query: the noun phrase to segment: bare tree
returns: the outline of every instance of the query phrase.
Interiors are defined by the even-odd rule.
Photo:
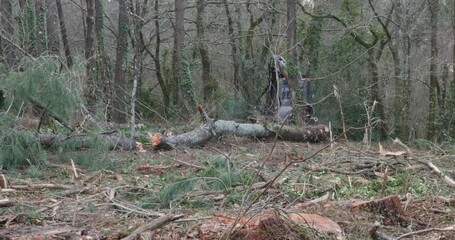
[[[58,17],[57,12],[56,1],[52,0],[46,0],[46,30],[48,42],[48,46],[47,51],[48,49],[49,54],[56,55],[58,55],[60,50],[59,36],[58,25]]]
[[[14,30],[12,22],[13,18],[12,17],[12,7],[11,0],[1,0],[0,7],[0,18],[2,27],[0,33],[0,39],[4,37],[10,37],[14,36]],[[2,51],[2,56],[4,57],[4,61],[9,68],[13,68],[15,64],[16,58],[12,43],[3,39],[0,47]],[[7,39],[10,40],[12,39]]]
[[[229,43],[231,47],[231,54],[232,62],[234,70],[233,77],[233,83],[236,94],[239,93],[240,89],[240,65],[238,57],[239,53],[238,52],[238,39],[235,35],[234,28],[234,22],[230,8],[228,2],[228,0],[223,0],[223,2],[226,14],[228,27]]]
[[[297,0],[287,0],[287,26],[286,30],[287,40],[287,44],[291,63],[297,66],[297,61],[296,30],[296,16]]]
[[[36,53],[37,55],[41,55],[47,48],[46,47],[46,37],[45,22],[45,14],[44,9],[43,0],[35,0],[35,25],[36,45]]]
[[[97,74],[96,78],[97,78],[98,87],[101,89],[100,85],[102,85],[102,99],[107,105],[107,100],[110,99],[111,93],[111,86],[110,77],[108,69],[108,60],[107,55],[105,50],[104,31],[104,11],[103,5],[101,0],[95,0],[94,5],[95,3],[95,24],[96,48],[96,64]]]
[[[437,43],[438,25],[438,16],[439,0],[433,0],[429,1],[430,21],[430,29],[431,33],[430,42],[430,50],[431,54],[430,59],[430,87],[429,116],[428,120],[429,124],[427,135],[427,139],[436,141],[438,136],[438,132],[436,120],[437,114],[439,114],[439,109],[441,105],[441,91],[440,86],[438,80],[438,71],[437,67],[438,49]]]
[[[207,47],[205,43],[206,39],[205,38],[205,26],[204,22],[206,2],[205,0],[197,0],[196,6],[197,10],[196,17],[196,25],[198,46],[199,54],[201,59],[202,69],[203,95],[205,101],[208,101],[212,99],[213,95],[218,89],[218,84],[215,78],[211,74],[211,63]]]
[[[155,0],[154,7],[155,14],[154,18],[155,28],[155,49],[154,54],[146,48],[149,54],[152,58],[154,62],[156,70],[155,73],[162,92],[162,96],[164,108],[164,112],[167,117],[170,109],[171,101],[171,95],[170,86],[169,82],[166,82],[163,76],[160,59],[161,53],[161,33],[160,22],[159,13],[160,15],[159,6],[159,0]]]
[[[65,54],[67,65],[70,69],[72,67],[73,63],[73,61],[71,51],[69,45],[66,27],[65,23],[65,19],[62,5],[61,0],[56,0],[57,9],[60,27],[61,34],[63,46]]]
[[[114,95],[112,101],[111,111],[111,115],[114,121],[119,122],[125,122],[126,118],[126,106],[125,91],[126,83],[125,64],[125,60],[127,55],[128,41],[129,19],[128,15],[129,7],[128,1],[119,1],[118,24],[116,55],[114,83]]]
[[[94,49],[94,30],[93,32],[94,24],[94,0],[86,0],[87,13],[85,23],[86,23],[85,42],[85,57],[87,62],[86,65],[86,72],[87,80],[86,93],[85,93],[88,100],[90,106],[92,107],[96,101],[96,97],[99,93],[98,92],[98,85],[94,73],[95,62]]]
[[[180,85],[183,80],[183,50],[185,37],[184,22],[184,16],[185,8],[184,10],[185,0],[175,0],[175,12],[174,35],[174,39],[173,62],[173,95],[172,97],[174,105],[178,105],[183,102],[180,96],[181,91],[181,87]]]

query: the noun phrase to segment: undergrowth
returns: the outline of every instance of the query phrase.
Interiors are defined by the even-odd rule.
[[[200,171],[196,172],[192,172],[180,177],[173,175],[168,175],[162,180],[165,180],[165,185],[161,191],[160,200],[163,207],[166,207],[182,203],[195,207],[211,206],[211,204],[205,200],[198,199],[188,200],[184,198],[189,191],[218,191],[226,193],[235,193],[235,187],[247,185],[252,182],[256,181],[250,173],[244,170],[236,168],[233,164],[227,161],[224,156],[216,155],[207,161],[206,166]],[[242,198],[240,197],[231,197],[227,203],[228,204],[236,202]]]

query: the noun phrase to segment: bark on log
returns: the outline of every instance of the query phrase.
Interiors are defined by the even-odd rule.
[[[208,118],[202,107],[198,107],[204,122],[200,127],[189,132],[177,135],[166,136],[159,133],[149,133],[149,137],[151,138],[152,145],[155,150],[174,148],[178,146],[194,147],[203,145],[216,135],[231,135],[245,137],[265,138],[274,136],[277,134],[280,139],[299,142],[319,142],[327,140],[329,129],[324,125],[311,125],[300,128],[295,128],[287,126],[275,125],[268,127],[261,124],[239,123],[234,121],[220,120],[213,120]]]
[[[48,147],[52,146],[53,144],[60,143],[60,144],[70,140],[76,139],[80,143],[79,148],[90,148],[90,142],[96,137],[100,137],[101,140],[108,146],[110,150],[118,149],[127,151],[136,150],[137,147],[134,139],[114,134],[101,134],[97,136],[83,134],[79,135],[74,135],[52,134],[39,134],[37,138],[41,145]]]
[[[329,131],[328,127],[324,125],[311,125],[300,127],[283,126],[279,124],[271,124],[265,125],[258,123],[239,123],[234,121],[222,120],[214,120],[209,118],[203,109],[199,107],[203,123],[200,127],[188,132],[176,135],[167,136],[159,133],[148,133],[152,145],[155,150],[166,149],[170,149],[181,146],[186,147],[191,147],[202,146],[216,136],[223,135],[231,135],[241,137],[267,138],[274,137],[278,134],[278,137],[283,140],[298,142],[321,142],[327,140]],[[80,148],[90,148],[90,143],[93,138],[99,136],[87,135],[70,135],[70,136],[58,134],[40,134],[37,139],[41,144],[48,147],[55,143],[63,143],[72,139],[77,139],[80,143]],[[99,137],[108,145],[111,150],[118,149],[128,151],[137,149],[136,142],[134,139],[121,136],[117,134],[100,134]]]

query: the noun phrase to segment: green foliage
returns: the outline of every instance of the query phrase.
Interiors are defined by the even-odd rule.
[[[244,119],[247,117],[248,113],[248,104],[245,99],[241,98],[235,98],[237,97],[231,95],[225,94],[226,95],[220,97],[221,107],[224,111],[224,113],[221,117],[229,119]]]
[[[393,180],[387,181],[385,195],[402,194],[411,193],[416,198],[422,198],[437,194],[440,195],[450,195],[450,191],[446,191],[439,186],[440,183],[431,181],[420,177],[412,172],[406,171],[402,171],[392,176]],[[348,184],[346,179],[343,179],[344,184],[341,184],[337,194],[344,198],[352,198],[373,199],[378,197],[382,190],[382,179],[371,180],[368,184],[353,183],[352,187]]]
[[[236,169],[235,167],[229,165],[223,156],[216,155],[211,159],[203,170],[196,173],[192,173],[186,176],[176,178],[175,174],[167,177],[166,181],[169,182],[162,191],[161,198],[161,203],[165,206],[179,202],[185,194],[192,190],[198,189],[201,190],[219,190],[226,191],[236,186],[249,184],[253,181],[252,176],[246,171]],[[209,206],[206,204],[201,205],[199,200],[185,202],[194,206]]]
[[[46,27],[46,15],[44,9],[41,10],[39,15],[36,15],[36,20],[38,31],[38,35],[36,36],[37,40],[37,43],[35,44],[39,44],[43,47],[42,52],[43,50],[44,52],[48,42],[47,40]],[[40,5],[42,6],[44,3],[45,5],[44,1],[40,0],[35,0],[37,1],[41,1]]]
[[[15,117],[13,116],[2,114],[0,117],[0,168],[8,169],[27,166],[28,165],[32,165],[41,166],[47,161],[47,153],[42,148],[38,142],[34,133],[30,131],[19,131]]]
[[[105,154],[110,150],[110,144],[103,138],[96,134],[89,134],[86,139],[81,139],[75,138],[69,139],[60,143],[53,144],[53,146],[48,150],[59,154],[59,158],[63,161],[68,161],[72,158],[76,164],[84,168],[92,170],[109,169],[113,169],[115,165],[115,160]]]
[[[76,66],[72,71],[64,72],[58,72],[58,68],[59,64],[56,58],[48,57],[40,57],[35,60],[26,58],[21,64],[20,68],[25,70],[20,72],[10,72],[5,79],[5,88],[10,96],[14,99],[16,108],[19,108],[22,101],[26,102],[30,100],[36,101],[54,114],[65,119],[70,119],[75,111],[81,104],[80,95],[81,89],[79,77],[83,76],[79,71],[81,69]]]
[[[36,20],[35,11],[35,5],[31,1],[26,3],[25,9],[21,10],[19,17],[17,18],[19,29],[19,36],[20,46],[29,53],[35,56],[36,54],[36,35],[35,24]]]
[[[350,22],[354,22],[362,17],[363,13],[363,7],[362,3],[364,3],[360,0],[344,0],[341,5],[341,9],[340,10],[342,14],[343,17]]]
[[[190,112],[192,109],[196,109],[197,105],[197,102],[196,93],[191,75],[189,63],[185,60],[183,62],[183,78],[180,84],[183,89],[184,92],[185,90],[187,101],[189,102],[190,106]]]

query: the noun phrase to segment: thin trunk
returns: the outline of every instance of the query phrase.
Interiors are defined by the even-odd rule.
[[[289,52],[289,56],[290,61],[288,63],[288,82],[294,94],[292,94],[292,103],[296,106],[305,104],[303,93],[300,87],[301,74],[298,69],[299,67],[297,55],[296,32],[296,17],[297,0],[287,0],[287,28],[286,32],[287,36],[287,48]],[[293,110],[296,122],[300,125],[304,125],[304,115],[306,115],[301,107],[294,107]]]
[[[95,105],[97,96],[99,96],[100,90],[98,85],[96,81],[94,67],[95,67],[94,44],[94,34],[93,30],[94,26],[94,0],[86,0],[87,13],[86,16],[85,50],[86,68],[87,86],[85,86],[86,91],[86,95],[88,102],[89,107],[93,107]]]
[[[297,59],[296,38],[296,16],[297,0],[287,0],[287,27],[286,31],[287,39],[287,45],[289,53],[289,59],[291,63],[295,66],[297,66]]]
[[[452,48],[453,52],[452,53],[452,66],[455,66],[455,4],[453,4],[452,21],[452,25],[453,37]],[[451,103],[454,104],[455,104],[455,72],[452,72],[452,77],[451,90]],[[452,139],[454,136],[455,138],[455,127],[452,127],[452,129],[449,129],[451,134]],[[452,115],[454,112],[453,111],[452,109]],[[453,107],[453,106],[454,105],[450,106]]]
[[[103,102],[107,105],[108,104],[107,100],[110,99],[111,93],[111,85],[109,73],[108,68],[108,60],[104,44],[104,12],[102,2],[101,0],[95,0],[94,5],[95,3],[95,25],[96,47],[96,52],[97,50],[96,56],[97,82],[102,85],[102,94],[101,94]]]
[[[403,36],[404,36],[402,28],[396,28],[395,34],[398,38],[389,44],[390,48],[392,54],[394,66],[395,95],[394,100],[394,116],[393,132],[398,136],[406,136],[407,133],[405,125],[407,124],[405,116],[407,116],[403,110],[405,109],[403,99],[404,101],[404,95],[406,94],[404,90],[404,81],[402,67],[403,59],[402,61],[403,45],[405,44]],[[395,7],[396,8],[395,15],[395,21],[398,26],[402,26],[403,22],[402,20],[403,16],[403,6],[401,0],[396,2]]]
[[[237,57],[238,55],[238,51],[237,46],[238,44],[237,39],[234,32],[234,24],[232,15],[228,4],[228,0],[223,0],[225,10],[227,18],[228,26],[228,32],[231,49],[231,54],[234,70],[234,72],[233,81],[236,94],[239,93],[240,89],[239,80],[240,68],[240,64]]]
[[[276,15],[274,10],[267,15],[270,17],[270,22],[268,22],[269,27],[270,31],[267,32],[267,36],[265,37],[261,53],[260,62],[265,63],[270,56],[271,52],[273,39],[272,32],[274,30],[276,23]],[[258,87],[261,86],[259,89],[262,90],[257,101],[255,105],[260,106],[260,102],[263,95],[267,92],[271,93],[269,87],[270,78],[266,85],[264,90],[263,81],[258,78],[258,84],[257,82]],[[271,106],[273,106],[274,98],[270,94],[266,94],[266,100],[265,106],[261,106],[264,113],[269,115],[272,113],[268,112]],[[264,64],[259,64],[256,68],[256,72],[264,72],[270,69],[268,65]],[[275,9],[277,1],[272,1],[271,9]],[[271,74],[269,71],[269,78],[271,77],[270,74]]]
[[[0,16],[2,29],[1,36],[5,36],[10,37],[14,36],[14,29],[12,23],[13,20],[12,15],[12,7],[11,0],[1,0],[0,9]],[[9,69],[14,68],[16,60],[16,57],[14,52],[13,47],[8,41],[1,41],[1,45],[0,47],[2,51],[2,55],[5,59],[4,60],[5,64]]]
[[[72,56],[71,53],[68,40],[66,28],[65,21],[61,0],[56,0],[57,9],[60,27],[61,34],[63,46],[65,54],[67,65],[68,68],[71,68],[73,64]]]
[[[130,104],[131,109],[130,126],[132,138],[134,139],[135,134],[135,130],[136,124],[135,125],[136,115],[136,106],[138,86],[140,81],[142,70],[142,63],[143,59],[142,55],[141,32],[143,25],[142,18],[143,16],[141,10],[141,1],[136,1],[133,21],[134,26],[133,29],[133,46],[134,50],[133,65],[133,86],[131,95],[131,106]],[[134,4],[130,1],[131,7]]]
[[[35,0],[35,25],[36,45],[36,53],[38,56],[43,54],[43,53],[46,49],[46,38],[45,19],[45,15],[43,3],[43,0]]]
[[[47,15],[46,22],[46,26],[47,30],[46,30],[48,42],[48,47],[47,49],[50,55],[59,55],[60,49],[59,37],[58,26],[58,18],[57,13],[56,2],[53,0],[46,0],[46,17]]]
[[[158,80],[158,82],[162,91],[163,98],[164,112],[166,116],[168,116],[170,108],[171,101],[169,88],[169,84],[167,84],[164,80],[161,69],[161,63],[160,58],[161,54],[160,49],[161,51],[161,41],[159,15],[159,0],[155,0],[154,6],[155,14],[154,18],[156,35],[155,54],[151,55],[154,61],[156,70],[156,76]]]
[[[36,56],[36,36],[35,25],[36,19],[35,15],[34,6],[29,0],[19,0],[20,10],[20,17],[18,18],[19,22],[19,31],[21,46],[28,53],[33,56]]]
[[[197,9],[196,18],[196,25],[198,44],[198,48],[201,60],[202,68],[203,95],[204,101],[208,102],[212,99],[214,95],[218,88],[218,84],[215,78],[211,74],[211,64],[209,55],[207,47],[205,43],[204,44],[205,38],[205,23],[204,25],[205,9],[206,4],[205,0],[198,0],[196,5]]]
[[[431,30],[430,45],[431,50],[430,53],[431,54],[430,59],[430,99],[429,106],[428,129],[427,138],[431,141],[436,141],[438,136],[438,129],[436,121],[440,106],[439,107],[438,99],[440,95],[440,88],[438,80],[437,66],[438,50],[437,45],[438,23],[438,14],[439,0],[434,0],[429,2],[430,16],[430,26]]]
[[[127,52],[128,44],[128,38],[129,20],[128,13],[129,9],[127,1],[119,1],[118,33],[117,34],[117,47],[115,68],[114,85],[114,89],[115,94],[112,100],[113,104],[111,109],[113,120],[117,122],[125,122],[126,118],[126,101],[124,92],[126,87],[125,60]]]
[[[183,80],[183,56],[184,34],[184,10],[185,0],[175,0],[175,10],[174,39],[173,62],[173,71],[174,75],[173,76],[172,99],[174,105],[178,105],[182,103],[182,98],[184,97],[180,95],[181,91],[181,84]]]

